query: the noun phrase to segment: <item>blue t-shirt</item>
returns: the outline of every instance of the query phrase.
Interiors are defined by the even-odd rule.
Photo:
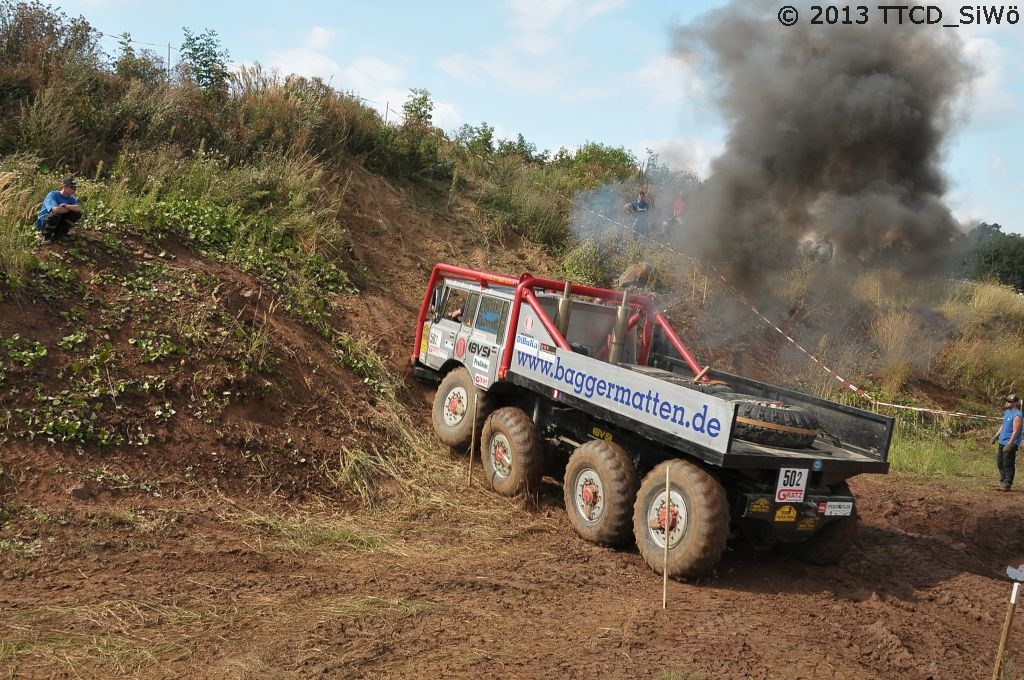
[[[645,199],[636,199],[630,203],[632,210],[636,215],[633,226],[635,230],[645,234],[647,229],[650,203]]]
[[[78,200],[74,195],[68,196],[64,196],[61,190],[53,190],[47,194],[43,201],[42,206],[38,214],[36,224],[38,229],[42,229],[45,221],[51,210],[55,207],[68,204],[79,205]]]
[[[1024,433],[1024,422],[1015,440],[1011,442],[1010,438],[1013,433],[1015,418],[1024,418],[1021,409],[1013,408],[1005,410],[999,437],[999,441],[1000,445],[1010,444],[1019,446],[1021,441],[1022,433]]]

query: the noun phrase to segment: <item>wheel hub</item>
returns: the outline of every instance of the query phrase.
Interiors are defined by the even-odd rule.
[[[589,522],[597,522],[604,513],[605,505],[605,495],[601,479],[597,472],[590,468],[584,468],[576,477],[574,485],[575,491],[575,508],[580,517]]]
[[[663,505],[658,511],[658,527],[664,531],[666,526],[666,515],[667,517],[669,531],[674,531],[678,524],[679,516],[678,510],[674,505],[670,506]]]
[[[446,425],[453,427],[461,423],[465,416],[467,410],[468,396],[464,389],[457,388],[450,391],[445,400],[443,411],[443,417]]]
[[[511,448],[506,438],[502,435],[497,435],[492,441],[489,447],[491,460],[495,471],[500,477],[507,478],[511,474],[513,461],[512,462]]]
[[[681,494],[673,488],[667,500],[664,491],[658,495],[648,507],[647,517],[649,534],[652,541],[659,547],[664,547],[666,539],[671,547],[675,545],[683,538],[687,528],[687,512],[685,502]]]

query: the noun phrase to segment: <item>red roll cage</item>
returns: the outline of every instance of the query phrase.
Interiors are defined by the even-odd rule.
[[[570,345],[540,304],[536,295],[536,291],[563,293],[567,282],[535,277],[529,273],[524,273],[518,277],[469,269],[441,263],[433,268],[417,320],[411,363],[416,364],[423,335],[424,323],[429,312],[434,290],[440,278],[473,282],[485,289],[492,285],[507,287],[515,290],[509,323],[511,329],[517,329],[522,300],[529,304],[558,347],[571,351]],[[569,282],[569,293],[593,298],[616,305],[626,302],[633,310],[628,323],[628,328],[641,327],[638,360],[645,365],[649,359],[655,323],[661,327],[666,337],[695,375],[702,375],[704,370],[676,334],[651,297],[635,293],[626,293]],[[501,354],[498,375],[499,380],[506,376],[511,362],[513,343],[506,342]]]

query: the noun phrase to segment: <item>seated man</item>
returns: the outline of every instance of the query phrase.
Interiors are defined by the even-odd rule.
[[[74,194],[78,185],[73,177],[69,177],[63,180],[61,188],[48,193],[44,199],[37,217],[36,227],[47,241],[58,240],[67,236],[72,225],[82,217],[82,209]]]

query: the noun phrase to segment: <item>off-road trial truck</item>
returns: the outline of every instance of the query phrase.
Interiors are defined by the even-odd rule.
[[[433,406],[433,428],[441,440],[454,448],[479,444],[484,472],[495,492],[511,496],[537,485],[552,462],[564,462],[564,499],[570,523],[582,539],[611,547],[634,539],[643,558],[656,571],[677,578],[698,576],[717,565],[731,535],[744,536],[760,549],[779,545],[810,563],[836,562],[850,547],[856,526],[856,506],[846,479],[861,473],[885,473],[893,423],[891,418],[701,366],[675,333],[651,296],[523,275],[517,277],[439,264],[434,268],[418,316],[412,360],[415,376],[439,384]]]

